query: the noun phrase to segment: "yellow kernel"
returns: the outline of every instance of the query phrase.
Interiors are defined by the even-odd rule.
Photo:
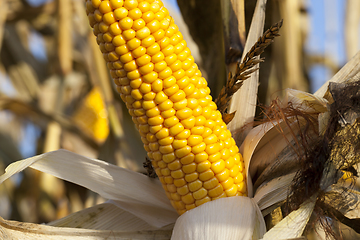
[[[167,67],[167,65],[165,61],[161,61],[157,63],[156,62],[154,70],[157,72],[161,72],[163,70]]]
[[[164,176],[170,176],[170,170],[168,168],[164,168],[160,170],[161,175]]]
[[[157,53],[152,56],[152,61],[153,63],[157,63],[162,61],[166,58],[165,57],[164,55],[161,51]]]
[[[147,47],[147,54],[151,56],[159,52],[160,50],[160,46],[156,43],[152,44],[151,46]]]
[[[123,86],[122,88],[121,86],[121,91],[122,93],[127,95],[131,93],[131,88],[128,86]]]
[[[223,181],[220,182],[225,190],[229,189],[230,188],[234,185],[234,181],[233,178],[228,178],[227,180]]]
[[[111,34],[108,32],[103,35],[103,39],[104,41],[109,43],[112,42],[113,38],[112,34]]]
[[[158,2],[155,2],[151,3],[150,7],[150,11],[154,12],[158,12],[159,11],[161,6],[160,6]]]
[[[233,184],[230,188],[226,189],[225,192],[228,197],[235,196],[237,194],[238,190],[238,189],[237,185]]]
[[[133,38],[127,42],[127,47],[128,45],[129,50],[133,50],[137,48],[141,45],[141,41],[137,38]]]
[[[176,114],[177,117],[182,120],[185,119],[190,118],[188,117],[192,116],[192,110],[189,108],[183,108],[185,109],[178,110]]]
[[[149,142],[149,143],[152,142],[156,142],[157,140],[154,134],[150,133],[147,133],[146,136],[146,140],[150,141]]]
[[[147,24],[147,26],[150,30],[152,34],[153,33],[159,30],[160,28],[160,23],[159,21],[155,19],[156,20],[153,20]]]
[[[161,29],[157,30],[157,31],[153,33],[153,35],[156,41],[158,41],[165,37],[165,31]]]
[[[218,151],[217,153],[210,155],[208,160],[213,163],[214,162],[218,161],[219,159],[220,161],[221,155]]]
[[[182,170],[181,169],[179,170],[171,171],[171,176],[175,179],[183,178],[185,174],[184,174]]]
[[[170,67],[171,68],[173,72],[175,72],[181,69],[182,68],[182,64],[180,60],[176,60]]]
[[[195,159],[194,159],[196,163],[200,163],[206,161],[208,158],[208,154],[205,152],[201,152],[195,155]]]
[[[212,172],[210,168],[209,170],[206,170],[206,171],[199,174],[199,179],[204,182],[209,180],[210,179],[214,177],[214,175],[213,170]]]
[[[209,155],[216,154],[214,153],[219,152],[219,145],[218,143],[214,143],[214,144],[207,145],[205,152],[206,151]]]
[[[195,205],[198,206],[199,206],[212,200],[211,199],[211,198],[207,196],[204,197],[200,199],[195,201]]]
[[[242,182],[238,184],[237,183],[238,191],[238,192],[245,193],[246,193],[246,186],[244,181]]]
[[[158,19],[156,20],[160,21],[160,28],[164,30],[167,30],[168,29],[170,25],[170,21],[166,19],[161,19],[163,20]]]
[[[100,32],[105,33],[109,30],[109,26],[103,22],[101,22],[98,26],[98,27],[100,31]]]
[[[193,194],[189,193],[181,197],[181,200],[186,204],[192,204],[196,201],[195,200],[192,195]]]
[[[210,128],[206,127],[204,129],[204,133],[202,134],[203,138],[205,138],[211,135],[212,134],[212,130]]]
[[[244,177],[242,173],[243,172],[239,172],[235,178],[234,179],[234,183],[238,184],[239,183],[243,182],[244,181]]]
[[[128,9],[129,10],[131,10],[137,7],[138,5],[138,1],[136,0],[126,0],[124,3],[124,7]]]
[[[140,86],[142,83],[142,79],[140,78],[136,79],[130,81],[130,86],[135,89],[140,87]]]
[[[137,120],[139,124],[146,124],[148,119],[147,116],[140,116],[142,117],[138,117]]]
[[[178,102],[185,99],[186,96],[184,91],[180,90],[176,93],[174,94],[169,98],[174,102]],[[187,108],[188,109],[192,112],[191,109]],[[187,105],[187,101],[186,100],[186,104],[185,106]],[[176,79],[174,78],[175,79],[175,83],[176,83]]]
[[[151,72],[143,76],[143,80],[148,83],[152,83],[153,82],[157,79],[158,79],[158,75],[157,73],[153,71],[154,72]]]
[[[122,35],[124,38],[124,39],[129,41],[130,40],[134,38],[136,34],[136,33],[133,29],[129,29],[124,31],[123,31]]]
[[[184,89],[185,87],[189,85],[190,81],[189,77],[186,76],[182,78],[177,81],[178,86],[179,84],[180,89]]]
[[[166,100],[160,104],[159,103],[159,108],[161,111],[165,111],[171,109],[173,106],[173,102],[170,100],[168,99]]]
[[[158,141],[160,145],[165,146],[172,144],[172,143],[174,139],[172,136],[168,136],[168,137],[163,138]]]
[[[127,63],[133,60],[132,54],[130,52],[128,53],[124,53],[126,54],[121,55],[120,60],[122,63]]]
[[[174,101],[174,109],[178,110],[182,110],[182,109],[186,108],[187,104],[187,99],[184,99],[180,101],[175,102],[173,98],[171,97],[175,97],[173,96],[177,94],[176,93],[174,94],[170,97],[170,100]]]
[[[113,12],[109,12],[103,15],[103,22],[108,25],[113,24],[111,23],[115,23],[116,19],[115,20],[114,14]]]
[[[160,115],[160,110],[156,107],[154,108],[153,108],[149,110],[146,111],[146,115],[149,117],[153,117],[159,115]]]
[[[192,192],[194,192],[198,190],[202,187],[202,182],[200,180],[196,180],[188,184],[189,190]]]
[[[169,56],[169,55],[173,54],[175,49],[173,45],[169,45],[163,49],[162,48],[162,52],[163,52],[165,56]]]
[[[177,84],[176,84],[171,87],[164,89],[165,94],[169,96],[171,96],[180,90],[179,89],[179,88]]]
[[[136,32],[136,37],[139,39],[143,39],[149,36],[150,34],[150,30],[146,27],[145,27],[137,31]]]
[[[119,59],[119,55],[117,54],[115,53],[117,52],[110,52],[108,55],[109,60],[113,62],[113,61],[117,61]]]
[[[182,187],[177,188],[177,193],[182,196],[188,194],[189,192],[188,186],[186,185],[185,185]],[[185,177],[186,179],[186,176]]]
[[[114,9],[119,8],[123,6],[123,0],[110,0],[110,6]]]
[[[98,9],[94,11],[94,18],[97,22],[101,22],[102,20],[103,15]]]
[[[162,154],[160,151],[155,151],[157,152],[153,152],[152,156],[153,154],[153,159],[156,161],[160,161],[161,160],[163,155]]]
[[[211,168],[211,163],[208,161],[204,161],[200,163],[197,165],[197,172],[199,172],[200,173],[205,171]]]
[[[126,30],[131,29],[131,28],[133,24],[133,20],[129,17],[126,17],[124,18],[119,21],[119,25],[122,30]]]
[[[136,69],[132,71],[127,73],[126,75],[129,79],[134,80],[132,79],[137,79],[141,77],[139,70]]]
[[[109,12],[113,10],[112,9],[110,5],[110,2],[108,1],[104,1],[102,2],[101,2],[99,7],[99,11],[104,14]]]
[[[168,164],[168,168],[173,171],[176,170],[180,169],[182,165],[181,164],[179,160],[176,160]],[[185,181],[183,178],[184,183],[185,185]],[[181,186],[183,186],[182,184]]]
[[[179,188],[182,187],[187,183],[184,178],[179,178],[181,179],[175,179],[173,182],[175,186]],[[174,163],[178,161],[177,159],[176,161],[173,161],[175,162],[169,164],[169,166]],[[170,170],[170,167],[169,168]]]
[[[163,159],[165,162],[169,162],[170,161],[166,161],[164,160],[169,160],[173,161],[176,157],[174,153],[173,152],[173,147],[170,145],[166,146],[161,146],[159,147],[159,151],[164,154],[165,154],[164,156],[163,154]],[[166,155],[166,159],[164,159],[164,158]]]
[[[225,160],[225,167],[228,169],[230,169],[234,166],[235,162],[235,161],[233,157],[229,157],[229,158]]]
[[[154,68],[154,64],[150,62],[151,63],[149,63],[145,65],[140,67],[139,70],[142,75],[145,75],[152,72]]]
[[[168,67],[165,68],[165,69],[160,72],[159,73],[159,78],[164,79],[169,78],[172,74],[172,72],[170,68]]]
[[[219,161],[212,163],[211,169],[212,169],[215,174],[217,174],[221,172],[225,169],[225,164],[224,160],[220,159]]]
[[[148,124],[153,126],[162,124],[164,121],[164,120],[161,116],[161,115],[157,116],[156,116],[148,119]]]
[[[189,183],[194,181],[198,179],[199,175],[197,172],[192,172],[194,173],[186,174],[185,176],[185,180]]]
[[[135,20],[134,19],[132,28],[136,31],[137,31],[145,27],[146,24],[144,20],[140,18],[140,19]],[[138,38],[140,39],[139,36]]]
[[[209,180],[204,182],[204,184],[203,184],[206,189],[209,190],[215,187],[219,184],[219,182],[217,178],[214,177]]]
[[[168,128],[163,128],[159,130],[156,134],[157,139],[162,139],[169,136],[169,132]]]
[[[192,146],[192,151],[195,155],[196,154],[203,152],[206,148],[206,144],[202,142],[201,143],[193,147]]]
[[[148,133],[149,132],[149,128],[148,124],[140,124],[139,126],[139,130],[144,133]],[[148,138],[147,139],[149,142]]]
[[[168,101],[168,98],[166,94],[162,91],[161,91],[157,93],[155,99],[154,98],[155,103],[160,104],[166,101],[167,99]],[[165,109],[167,110],[172,109],[170,108],[172,107]],[[157,81],[160,79],[156,80]],[[161,110],[164,111],[166,110]]]
[[[181,121],[181,122],[185,128],[190,129],[192,129],[195,125],[195,117],[192,116],[188,118]]]
[[[205,117],[201,115],[201,116],[196,117],[195,127],[196,126],[204,126],[206,122],[206,118]]]
[[[201,188],[194,192],[193,191],[193,195],[194,199],[199,200],[207,196],[208,193],[206,189],[202,187]],[[207,200],[210,201],[210,199]]]
[[[114,10],[114,16],[117,20],[121,20],[127,17],[128,15],[128,10],[126,8],[122,7],[120,8],[118,8]]]
[[[204,139],[204,141],[207,145],[216,143],[217,141],[218,140],[216,135],[215,134],[211,134],[211,135]]]
[[[154,13],[151,11],[146,11],[148,12],[144,12],[142,16],[142,20],[143,18],[145,22],[148,23],[152,21],[155,17]]]
[[[183,140],[175,139],[172,145],[173,145],[174,149],[179,149],[184,147],[187,146],[187,140]]]
[[[196,165],[193,161],[192,163],[188,164],[182,166],[182,171],[183,169],[184,173],[189,174],[187,173],[192,173],[196,171]]]
[[[143,1],[138,4],[138,8],[143,12],[146,12],[150,10],[150,5],[147,1]]]
[[[176,124],[169,129],[171,135],[174,136],[183,131],[184,129],[183,125],[180,123],[178,123]],[[169,117],[168,119],[170,119]]]
[[[139,19],[142,15],[142,13],[140,9],[139,8],[135,8],[131,10],[130,9],[128,16],[129,14],[129,17],[133,19],[134,20],[135,20]]]
[[[191,147],[187,146],[185,146],[179,149],[175,150],[175,154],[178,158],[182,158],[188,155],[191,151]]]
[[[190,84],[182,90],[185,92],[186,96],[188,96],[192,95],[195,91],[196,89],[194,85],[192,84]]]
[[[164,125],[159,124],[161,125],[154,126],[150,126],[150,132],[154,134],[155,134],[164,127],[162,126]]]
[[[168,65],[169,66],[174,63],[177,59],[177,55],[176,54],[172,54],[170,55],[166,57],[165,56],[165,60]]]
[[[134,99],[138,100],[142,99],[142,95],[138,89],[134,89],[131,91],[131,95]]]
[[[230,177],[233,177],[234,178],[238,175],[239,171],[239,166],[238,165],[234,165],[230,170]]]
[[[171,76],[172,77],[169,77],[165,79],[164,80],[163,82],[164,88],[168,88],[174,86],[172,85],[176,84],[176,80],[175,78]]]
[[[98,8],[100,6],[101,2],[101,0],[92,0],[91,2],[93,6],[93,7]]]
[[[156,142],[152,143],[150,143],[149,146],[151,151],[157,151],[159,148],[159,144]],[[160,168],[160,165],[159,166]]]
[[[230,177],[230,173],[229,169],[226,169],[226,167],[223,171],[217,174],[216,173],[216,178],[221,182],[225,181]]]
[[[166,16],[168,15],[168,10],[167,12],[166,8],[161,8],[160,11],[155,14],[155,18],[159,21],[162,21],[165,17]],[[165,9],[166,11],[163,10]]]
[[[194,160],[194,154],[190,153],[189,154],[184,157],[183,157],[180,159],[181,163],[185,165],[185,164],[189,164],[193,162]]]
[[[145,115],[145,111],[146,112],[144,109],[140,108],[141,109],[134,109],[134,114],[137,116],[141,116]]]
[[[147,47],[145,48],[152,46],[155,42],[155,38],[151,35],[147,37],[142,40],[142,46]]]
[[[191,135],[187,140],[189,146],[194,146],[200,144],[202,141],[203,143],[203,139],[202,136],[196,135]]]
[[[165,48],[167,46],[170,44],[170,39],[167,37],[165,37],[159,41],[158,40],[158,44],[159,44],[161,49]],[[156,21],[155,19],[154,21]]]
[[[223,192],[224,194],[224,192],[223,188],[221,184],[218,184],[216,187],[208,191],[208,196],[212,198],[219,197]]]
[[[176,112],[172,107],[171,109],[164,111],[161,112],[161,114],[163,117],[164,118],[168,118],[174,116]]]
[[[137,67],[135,60],[131,60],[133,61],[128,62],[125,64],[124,65],[124,70],[130,72],[128,71],[132,71],[138,68]]]
[[[191,134],[196,135],[202,135],[204,131],[204,126],[197,126],[192,128],[191,129]]]
[[[148,110],[153,108],[156,107],[156,103],[153,101],[143,101],[142,106],[145,110]]]
[[[181,199],[180,195],[176,193],[171,193],[171,199],[175,201],[180,201]],[[176,186],[175,183],[174,185]]]
[[[90,13],[88,16],[89,23],[92,28],[93,28],[93,32],[96,37],[97,34],[95,33],[98,33],[98,27],[96,30],[95,27],[98,23],[96,22],[98,21],[96,21],[93,13]]]
[[[163,87],[163,81],[159,79],[155,80],[152,84],[152,90],[156,93],[158,93],[162,91]],[[156,64],[155,65],[156,67]]]
[[[172,184],[168,184],[166,185],[168,192],[172,193],[176,192],[176,186]],[[177,209],[179,206],[176,206]]]
[[[191,131],[187,129],[185,129],[183,130],[174,137],[177,139],[186,139],[191,135]]]

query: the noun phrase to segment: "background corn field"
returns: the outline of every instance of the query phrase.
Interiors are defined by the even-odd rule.
[[[112,82],[87,20],[83,0],[50,0],[40,4],[32,4],[25,0],[0,0],[0,171],[3,172],[6,166],[17,160],[37,154],[63,148],[89,157],[101,159],[132,170],[144,172],[142,165],[146,155],[138,134],[119,96],[113,89]],[[179,8],[185,19],[184,23],[179,12],[169,9],[184,35],[212,90],[212,94],[215,98],[226,81],[226,72],[234,67],[234,63],[240,60],[246,37],[246,29],[249,29],[256,1],[178,0]],[[311,27],[307,1],[299,0],[268,0],[265,29],[284,18],[284,25],[281,31],[281,36],[263,55],[266,59],[260,70],[259,103],[269,104],[272,99],[283,94],[282,89],[291,88],[307,91],[311,91],[310,71],[313,67],[321,65],[326,68],[331,76],[342,66],[330,55],[313,53],[305,50],[305,45]],[[79,186],[57,179],[51,176],[29,169],[0,186],[0,215],[6,219],[37,223],[48,222],[103,201],[100,197]],[[358,51],[358,32],[360,12],[360,2],[356,0],[342,0],[346,4],[345,25],[340,27],[345,43],[346,58],[350,58]],[[239,29],[240,34],[232,35],[228,29]],[[332,32],[333,26],[329,22],[327,31]],[[236,15],[240,21],[234,21]]]

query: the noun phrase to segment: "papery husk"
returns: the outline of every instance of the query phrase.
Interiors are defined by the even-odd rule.
[[[172,240],[207,240],[230,239],[242,239],[246,240],[251,239],[260,239],[264,234],[266,230],[265,223],[261,213],[257,205],[254,200],[247,197],[228,197],[209,202],[187,212],[180,216],[176,222],[173,232]]]
[[[263,240],[271,240],[275,239],[279,240],[284,239],[289,239],[301,237],[306,226],[314,209],[316,196],[313,196],[309,201],[301,205],[299,209],[292,212],[271,229],[264,235]]]
[[[114,200],[114,204],[123,210],[145,221],[153,227],[160,228],[168,225],[174,223],[178,215],[168,200],[159,180],[157,179],[151,179],[144,175],[98,160],[89,158],[64,150],[59,150],[43,154],[13,163],[6,168],[6,173],[0,176],[0,184],[10,177],[28,167],[50,174],[64,180],[69,181],[87,188],[99,194],[104,198]]]
[[[13,221],[9,221],[5,220],[0,217],[0,239],[25,240],[31,240],[35,239],[40,240],[87,240],[91,239],[102,240],[126,240],[132,239],[143,240],[148,240],[153,239],[166,240],[170,239],[171,235],[171,231],[144,231],[122,232],[110,230],[95,230],[72,228],[60,228],[37,224],[19,222]]]

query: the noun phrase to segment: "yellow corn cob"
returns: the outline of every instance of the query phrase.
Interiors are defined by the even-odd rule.
[[[144,146],[167,195],[175,209],[180,214],[209,201],[224,197],[246,195],[245,173],[243,160],[233,139],[213,101],[206,80],[202,77],[187,45],[169,13],[160,0],[86,0],[86,8],[89,21],[108,67],[117,89],[126,105],[135,124],[140,133]]]

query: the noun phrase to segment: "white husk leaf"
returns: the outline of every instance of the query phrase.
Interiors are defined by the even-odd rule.
[[[242,127],[246,124],[252,122],[255,115],[255,111],[257,102],[258,83],[259,79],[259,72],[258,70],[251,74],[250,78],[246,80],[240,89],[233,95],[229,110],[229,112],[237,111],[234,118],[228,125],[229,130],[233,132]],[[265,19],[266,0],[259,0],[257,2],[249,32],[245,45],[242,58],[243,59],[246,54],[256,42],[263,32]],[[254,67],[255,69],[258,65]]]
[[[152,226],[143,220],[124,210],[118,207],[110,199],[110,201],[88,208],[82,210],[71,214],[63,218],[54,221],[47,224],[48,226],[61,227],[66,227],[87,229],[100,230],[113,230],[121,232],[143,231],[156,230],[158,229]],[[165,230],[171,230],[171,228]]]
[[[257,239],[261,238],[265,232],[265,223],[261,213],[256,204],[253,200],[247,197],[230,197],[228,198],[223,198],[206,203],[181,215],[176,222],[173,232],[172,239],[175,240],[201,240],[234,239],[243,240],[253,239],[253,235]]]
[[[6,168],[6,173],[0,177],[0,184],[14,174],[21,171],[27,167],[30,167],[40,171],[45,172],[61,179],[69,181],[87,188],[95,192],[108,199],[116,200],[117,206],[142,219],[154,227],[160,228],[175,222],[178,216],[168,200],[159,180],[151,179],[142,174],[127,170],[119,167],[99,160],[87,158],[65,150],[59,150],[40,155],[13,163]]]
[[[289,192],[289,188],[293,179],[296,173],[292,173],[287,175],[276,178],[265,184],[259,187],[256,192],[254,198],[258,205],[260,210],[263,210],[282,201],[286,199],[287,195]]]
[[[292,212],[288,215],[276,225],[272,228],[264,235],[263,240],[270,240],[279,239],[277,240],[286,239],[297,238],[301,236],[308,222],[313,211],[315,205],[315,201],[316,197],[311,197],[309,201],[301,205],[298,210]]]
[[[127,239],[148,240],[155,239],[164,240],[170,239],[171,233],[170,231],[144,231],[124,232],[104,230],[74,229],[76,228],[61,228],[37,224],[19,222],[13,221],[9,221],[5,220],[0,217],[0,239],[25,240],[89,240],[93,239],[100,240],[123,240]]]

